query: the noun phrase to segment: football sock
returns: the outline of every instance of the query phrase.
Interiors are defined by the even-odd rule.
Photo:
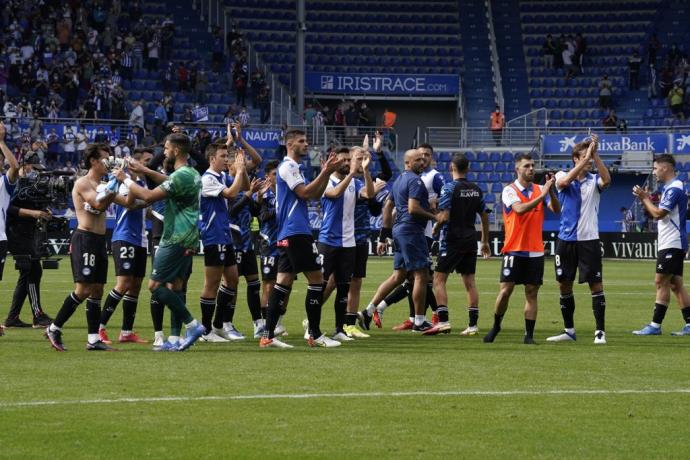
[[[246,290],[247,298],[248,305],[253,322],[254,321],[261,319],[261,309],[260,294],[261,284],[259,280],[248,281]]]
[[[686,324],[690,324],[690,306],[682,309],[681,308],[681,313]]]
[[[469,327],[473,327],[477,326],[479,312],[479,308],[477,307],[470,306],[468,307],[469,323]]]
[[[412,291],[411,288],[407,295],[409,313],[409,317],[414,319],[416,315],[416,311],[414,306],[414,302],[412,296]]]
[[[439,322],[448,322],[449,320],[449,316],[448,307],[444,305],[438,305],[438,307],[436,311],[437,313]]]
[[[163,331],[163,322],[165,305],[163,304],[155,293],[151,293],[150,306],[152,320],[154,331]]]
[[[409,283],[406,281],[400,285],[393,290],[383,301],[388,306],[392,305],[398,302],[403,299],[408,295],[409,289]]]
[[[123,295],[123,313],[122,330],[127,331],[132,331],[135,318],[138,301],[138,298],[133,296],[127,295]]]
[[[201,317],[202,323],[206,329],[207,333],[212,330],[213,322],[213,315],[216,308],[216,299],[200,297]]]
[[[113,288],[108,295],[102,309],[100,320],[100,327],[105,328],[116,309],[118,304],[123,297],[124,296]]]
[[[100,305],[101,299],[97,299],[90,297],[86,299],[86,306],[87,328],[89,334],[98,334],[98,328],[100,323],[101,313],[101,307]]]
[[[668,306],[663,304],[655,303],[652,322],[656,327],[660,326],[664,319]]]
[[[236,299],[236,289],[233,289],[224,285],[221,285],[218,291],[216,302],[216,311],[213,326],[219,329],[223,327],[223,323],[232,322],[234,318]]]
[[[357,313],[349,313],[349,312],[345,314],[345,324],[348,326],[353,326],[356,324],[357,318],[358,317]]]
[[[52,324],[59,330],[69,319],[73,315],[77,308],[84,300],[79,298],[73,291],[71,294],[66,297],[64,301],[62,306],[58,312]]]
[[[605,313],[606,305],[604,291],[592,293],[592,307],[596,325],[596,330],[605,331]]]
[[[345,317],[347,309],[347,305],[350,283],[338,283],[336,287],[336,297],[334,302],[335,318],[335,333],[343,332],[343,328],[345,321]]]
[[[263,335],[271,339],[274,338],[274,331],[277,323],[281,315],[281,310],[290,292],[290,288],[277,283],[273,287],[270,294],[268,306],[266,328]]]
[[[417,326],[421,326],[425,321],[426,320],[425,315],[415,315],[414,318],[414,325]]]
[[[182,325],[182,321],[180,321],[176,312],[171,312],[170,321],[170,337],[179,337],[181,333]]]
[[[430,309],[431,307],[432,312],[436,312],[438,307],[435,295],[433,291],[433,286],[432,282],[428,282],[427,284],[426,297],[426,304]]]
[[[261,307],[261,316],[264,321],[267,319],[267,315],[268,305],[265,305]]]
[[[165,305],[174,313],[176,313],[178,322],[180,320],[186,324],[192,321],[194,319],[183,301],[184,292],[180,290],[179,294],[174,292],[166,287],[161,285],[154,290],[153,294],[155,294],[159,300],[161,302]]]
[[[371,317],[376,309],[377,309],[377,306],[374,304],[373,303],[369,303],[365,310],[368,316]]]
[[[536,321],[536,320],[525,319],[525,336],[532,338],[533,337]]]
[[[560,303],[561,311],[564,323],[564,327],[567,329],[574,329],[574,318],[575,302],[574,297],[572,292],[569,293],[560,295]]]
[[[494,323],[493,328],[499,330],[501,329],[501,325],[502,321],[504,315],[495,314],[494,317]]]
[[[314,339],[319,338],[322,334],[320,327],[323,292],[323,288],[321,284],[309,284],[307,288],[307,294],[305,298],[305,308],[309,325],[310,333]]]

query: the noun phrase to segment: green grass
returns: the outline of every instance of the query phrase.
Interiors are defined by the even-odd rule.
[[[607,304],[608,346],[592,345],[593,321],[587,287],[576,287],[578,343],[546,344],[543,339],[562,328],[551,261],[547,261],[546,282],[541,291],[536,336],[539,347],[522,346],[522,289],[516,289],[501,334],[493,345],[483,344],[480,337],[462,338],[457,333],[466,325],[465,296],[456,277],[449,283],[451,321],[456,329],[449,336],[421,337],[389,330],[408,315],[406,302],[386,310],[384,329],[372,331],[372,337],[331,350],[307,348],[301,334],[305,281],[297,281],[286,321],[294,351],[260,350],[254,339],[241,344],[197,344],[189,353],[152,353],[148,346],[120,346],[121,353],[87,353],[83,348],[86,336],[83,306],[64,329],[68,353],[54,353],[39,331],[11,329],[0,340],[0,457],[117,458],[160,457],[223,458],[423,458],[498,458],[513,457],[562,458],[686,458],[685,414],[690,394],[676,391],[690,388],[687,367],[689,339],[669,337],[668,333],[682,324],[675,304],[669,309],[662,337],[634,337],[629,333],[649,321],[654,298],[653,261],[606,261],[604,265]],[[480,328],[483,333],[491,326],[493,302],[498,289],[498,260],[479,261],[477,275],[480,294]],[[71,286],[68,260],[58,271],[45,271],[42,294],[45,310],[54,315]],[[368,302],[379,282],[391,272],[391,259],[372,259],[361,302]],[[142,294],[137,322],[139,332],[151,339],[147,292]],[[307,399],[227,399],[235,395],[339,394]],[[197,313],[201,283],[201,261],[197,259],[188,299]],[[8,265],[0,289],[5,306],[9,303],[17,275]],[[243,294],[238,302],[236,324],[245,334],[251,327]],[[324,307],[323,329],[332,329],[332,304]],[[121,306],[112,319],[111,335],[115,335],[121,318]],[[57,404],[21,405],[16,404],[46,400]],[[154,399],[168,397],[188,398],[176,401]],[[111,402],[123,398],[138,399],[133,402]],[[343,393],[368,393],[349,397]]]

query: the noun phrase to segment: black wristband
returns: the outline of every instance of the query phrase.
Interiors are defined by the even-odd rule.
[[[379,234],[379,241],[383,241],[388,238],[392,238],[392,230],[393,229],[389,228],[382,227]]]

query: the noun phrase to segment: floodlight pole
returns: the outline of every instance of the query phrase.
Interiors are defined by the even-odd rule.
[[[295,64],[296,70],[296,108],[300,119],[304,119],[304,102],[305,70],[305,48],[306,26],[306,13],[305,0],[297,0],[297,24],[296,60]]]

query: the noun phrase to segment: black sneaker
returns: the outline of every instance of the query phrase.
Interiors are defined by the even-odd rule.
[[[370,325],[372,321],[372,317],[367,314],[369,313],[365,310],[358,312],[358,317],[357,321],[361,329],[366,330],[370,330]]]
[[[53,319],[48,315],[44,313],[34,318],[33,319],[33,323],[32,327],[35,328],[43,328],[48,326],[52,323]]]
[[[62,341],[62,332],[59,330],[51,331],[49,326],[46,329],[45,335],[50,342],[52,347],[56,350],[62,352],[66,350]]]
[[[17,316],[13,317],[9,317],[6,319],[4,324],[6,328],[11,328],[9,327],[18,328],[28,328],[32,327],[32,325],[24,322]]]
[[[88,343],[87,341],[86,350],[89,351],[116,351],[116,349],[111,347],[100,340],[94,343]]]
[[[483,339],[484,344],[485,343],[493,343],[496,337],[500,331],[501,330],[500,328],[492,327],[492,328],[488,333]]]
[[[525,335],[523,341],[524,345],[525,344],[537,345],[532,336],[529,336]]]
[[[425,321],[420,325],[419,326],[415,324],[412,329],[413,332],[422,332],[422,333],[430,330],[434,327],[432,323],[428,321]]]

